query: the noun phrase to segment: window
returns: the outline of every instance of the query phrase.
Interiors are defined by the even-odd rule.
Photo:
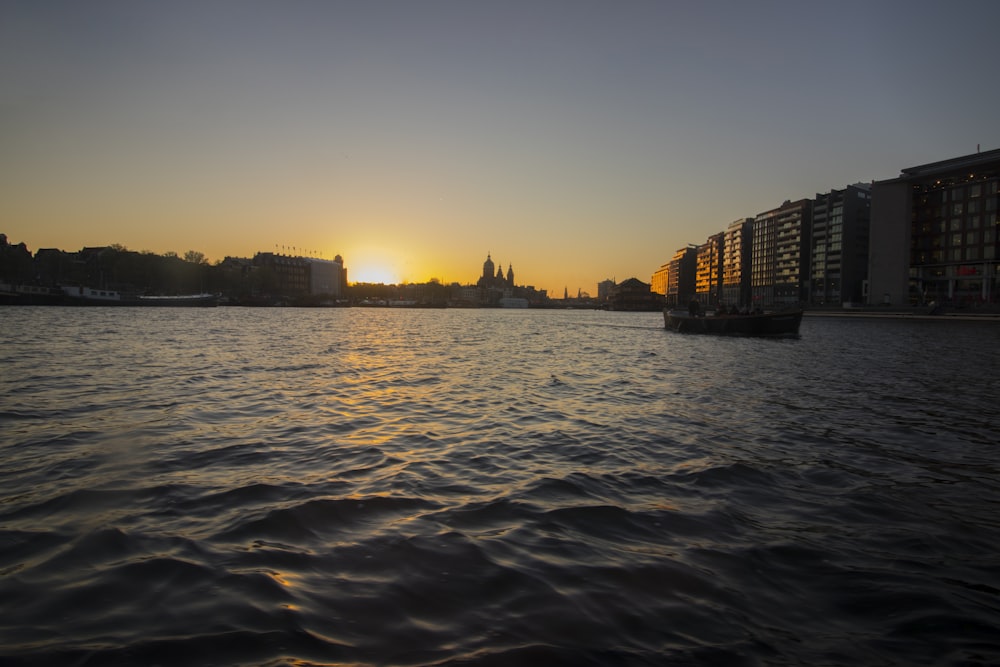
[[[952,218],[950,222],[950,227],[948,228],[952,231],[957,231],[961,230],[962,226],[961,222],[962,222],[960,218]]]
[[[980,197],[982,188],[981,184],[976,184],[969,187],[969,197],[972,198]]]
[[[952,205],[952,214],[958,216],[962,215],[964,211],[963,208],[963,203],[959,202]]]
[[[966,233],[965,241],[966,245],[972,245],[978,243],[978,232],[974,231],[970,231]]]

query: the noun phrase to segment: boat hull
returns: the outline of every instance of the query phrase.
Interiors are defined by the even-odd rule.
[[[749,315],[692,316],[684,312],[664,310],[665,328],[681,333],[688,333],[730,336],[773,337],[797,337],[803,313],[801,310]]]

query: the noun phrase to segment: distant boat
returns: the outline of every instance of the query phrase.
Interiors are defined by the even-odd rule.
[[[665,328],[681,333],[692,333],[729,336],[780,337],[797,337],[803,314],[803,310],[794,310],[765,313],[738,315],[721,314],[715,315],[694,316],[684,311],[672,311],[664,309]]]
[[[29,285],[16,285],[0,283],[0,305],[60,305],[64,303],[66,298],[65,294],[57,288]]]
[[[207,293],[170,296],[147,296],[127,297],[116,291],[73,286],[63,286],[62,290],[66,297],[65,305],[155,307],[210,307],[219,305],[217,295]]]

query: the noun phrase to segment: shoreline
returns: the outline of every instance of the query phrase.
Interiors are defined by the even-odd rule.
[[[870,311],[872,310],[857,311],[829,310],[807,310],[803,311],[805,317],[837,317],[851,319],[896,319],[930,321],[963,321],[986,322],[1000,322],[1000,313],[967,313],[957,312],[932,315],[932,314],[901,310]]]

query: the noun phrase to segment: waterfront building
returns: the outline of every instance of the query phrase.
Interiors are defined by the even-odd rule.
[[[503,290],[514,286],[514,274],[512,269],[512,265],[509,265],[506,277],[503,272],[502,266],[497,267],[494,263],[489,252],[483,264],[482,274],[477,283],[478,286],[483,289],[494,289]]]
[[[597,292],[598,300],[602,303],[606,302],[610,294],[610,291],[614,288],[616,283],[614,279],[606,279],[606,280],[599,282],[597,286]]]
[[[260,281],[261,287],[267,293],[285,296],[325,296],[342,297],[346,292],[346,282],[347,276],[342,257],[338,254],[333,261],[297,256],[290,256],[268,252],[259,252],[253,258],[252,265],[262,276]]]
[[[663,308],[663,297],[651,291],[651,285],[634,278],[630,278],[612,288],[606,303],[607,310],[620,311],[655,311]]]
[[[253,259],[253,266],[262,273],[261,286],[267,293],[291,296],[300,296],[308,293],[309,285],[309,267],[305,258],[288,256],[269,252],[258,252]]]
[[[803,199],[794,202],[786,201],[778,208],[758,214],[754,219],[751,267],[751,292],[754,305],[769,306],[795,305],[807,301],[808,287],[809,236],[811,228],[812,200]]]
[[[871,246],[868,265],[869,283],[868,303],[900,305],[996,303],[1000,294],[1000,271],[998,267],[998,235],[1000,228],[1000,148],[903,169],[899,177],[875,182],[872,187],[871,222]]]
[[[477,283],[479,290],[477,300],[480,305],[495,306],[499,305],[502,298],[512,297],[513,281],[513,275],[512,268],[508,270],[510,281],[505,278],[502,267],[496,267],[489,252],[483,264],[482,274]]]
[[[473,307],[478,305],[479,301],[479,288],[475,285],[453,285],[451,289],[452,296],[449,304],[456,307]]]
[[[501,298],[511,297],[514,284],[512,266],[508,270],[507,277],[504,276],[502,266],[496,266],[493,261],[489,252],[483,264],[482,274],[476,284],[479,289],[478,302],[482,305],[497,306]]]
[[[751,255],[753,224],[753,218],[745,218],[732,222],[724,233],[723,246],[722,273],[722,302],[728,305],[748,306],[751,301],[750,281],[751,267]]]
[[[307,258],[309,273],[309,294],[314,295],[327,295],[339,298],[344,295],[346,284],[346,271],[343,266],[343,260],[340,255],[336,255],[333,261],[314,258]]]
[[[867,184],[855,184],[842,189],[816,195],[813,206],[810,260],[810,303],[814,305],[835,305],[863,303],[863,292],[868,269],[869,231],[871,200],[871,186]]]
[[[701,305],[717,305],[721,301],[723,245],[725,233],[721,232],[709,237],[704,244],[698,246],[696,257],[695,280],[695,295]]]
[[[668,264],[668,273],[665,302],[668,307],[677,307],[681,305],[686,305],[695,293],[695,277],[697,250],[696,246],[689,246],[678,250]]]
[[[667,293],[667,287],[669,279],[669,262],[663,264],[652,274],[650,283],[652,291],[665,296]]]
[[[512,264],[509,264],[505,275],[502,266],[496,266],[489,252],[486,259],[483,263],[482,273],[475,286],[476,291],[475,304],[481,306],[495,307],[502,306],[511,307],[511,304],[521,304],[523,299],[531,307],[544,306],[548,301],[547,291],[543,290],[538,290],[533,286],[516,286]],[[467,296],[461,296],[456,299],[466,306],[468,300]]]

